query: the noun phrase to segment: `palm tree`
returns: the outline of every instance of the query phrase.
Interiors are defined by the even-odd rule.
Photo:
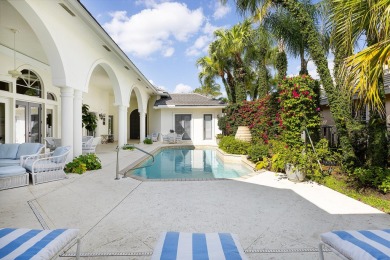
[[[326,92],[329,101],[330,109],[335,121],[339,137],[340,137],[340,145],[342,149],[344,162],[346,166],[351,166],[355,163],[356,159],[351,141],[348,134],[347,127],[349,119],[344,113],[349,110],[348,108],[341,98],[338,91],[333,83],[328,64],[324,47],[321,43],[321,39],[312,16],[305,8],[304,4],[295,0],[235,0],[237,8],[243,13],[249,12],[253,14],[259,13],[258,9],[264,14],[266,9],[280,7],[288,11],[297,21],[300,26],[302,35],[307,42],[308,51],[315,64],[323,86]],[[222,2],[226,2],[226,0],[221,0]]]
[[[362,104],[368,104],[370,108],[370,120],[368,125],[369,135],[368,141],[367,164],[371,166],[386,166],[388,150],[386,136],[387,129],[386,122],[380,113],[384,111],[385,99],[383,85],[383,65],[390,59],[390,50],[389,46],[390,42],[390,0],[372,0],[364,1],[348,0],[342,1],[332,0],[330,6],[332,11],[331,20],[331,25],[333,29],[333,43],[336,48],[345,52],[347,56],[338,76],[340,82],[346,86],[352,93],[357,95]],[[363,39],[367,40],[366,41],[367,48],[353,55],[354,47],[358,41]]]
[[[220,85],[216,83],[214,79],[210,77],[205,77],[202,83],[201,87],[197,88],[192,92],[196,93],[201,94],[206,96],[215,98],[221,95],[220,89]]]
[[[337,47],[347,49],[352,54],[354,47],[358,40],[362,40],[362,35],[365,35],[368,48],[348,57],[342,75],[353,94],[357,94],[363,102],[379,109],[383,109],[383,103],[380,94],[381,88],[379,78],[382,78],[383,72],[383,66],[390,58],[390,0],[370,0],[364,1],[350,0],[340,1],[332,0],[331,7],[333,12],[332,19],[335,33],[333,39],[334,43]]]

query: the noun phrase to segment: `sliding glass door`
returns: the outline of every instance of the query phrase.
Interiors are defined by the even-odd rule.
[[[184,134],[182,139],[185,140],[191,140],[191,115],[189,114],[176,114],[175,117],[175,132],[178,134]]]

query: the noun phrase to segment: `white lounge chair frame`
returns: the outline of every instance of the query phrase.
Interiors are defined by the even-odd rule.
[[[65,175],[64,169],[66,162],[66,158],[70,151],[68,151],[63,154],[59,156],[53,156],[54,152],[47,153],[38,155],[21,157],[22,167],[24,167],[32,163],[31,172],[33,183],[33,185],[48,182],[67,178],[66,173]]]
[[[92,153],[96,153],[96,149],[97,145],[101,143],[101,137],[94,137],[82,146],[82,153],[85,154]]]

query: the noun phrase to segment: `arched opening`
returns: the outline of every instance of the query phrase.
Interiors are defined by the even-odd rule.
[[[98,64],[93,69],[90,76],[87,90],[88,92],[83,93],[83,104],[88,105],[90,113],[94,113],[96,116],[96,128],[92,133],[83,128],[83,135],[88,135],[101,136],[104,144],[109,141],[112,142],[117,135],[118,131],[112,122],[118,118],[117,109],[113,105],[115,102],[115,91],[114,89],[117,84],[116,78],[111,69],[108,64]]]
[[[140,139],[140,115],[138,109],[134,109],[130,114],[129,122],[130,122],[129,128],[130,130],[130,139]],[[145,129],[147,129],[147,120],[145,120]]]

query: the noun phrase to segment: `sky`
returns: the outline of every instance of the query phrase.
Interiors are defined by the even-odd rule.
[[[196,65],[196,60],[206,55],[209,43],[213,41],[213,33],[216,29],[223,28],[228,29],[244,19],[236,10],[233,1],[229,0],[225,5],[220,4],[220,0],[187,0],[183,1],[173,0],[81,0],[82,3],[152,84],[171,93],[188,93],[200,86],[198,76],[199,70]],[[299,67],[299,60],[289,57],[288,75],[298,75]],[[312,76],[316,77],[315,66],[309,61],[308,71]],[[221,92],[225,94],[224,88],[221,83]]]

